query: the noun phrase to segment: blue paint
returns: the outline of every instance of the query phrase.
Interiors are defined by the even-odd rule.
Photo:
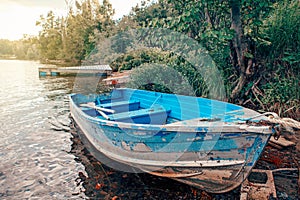
[[[93,117],[97,117],[99,114],[95,109],[87,108],[82,108],[82,111],[86,114]]]
[[[246,149],[244,148],[240,149],[238,149],[238,153],[240,154],[244,154],[246,151]]]
[[[116,89],[109,94],[103,95],[98,97],[95,101],[97,105],[109,106],[109,103],[116,104],[120,103],[121,104],[127,101],[130,102],[140,102],[140,108],[150,108],[153,103],[161,106],[168,110],[172,110],[169,116],[171,118],[182,120],[187,120],[195,118],[220,118],[227,122],[231,122],[236,120],[233,114],[229,115],[224,115],[224,113],[235,111],[239,114],[244,113],[238,111],[243,109],[242,107],[224,102],[208,99],[177,95],[171,94],[167,94],[156,92],[151,92],[142,90],[122,89]],[[123,104],[123,105],[127,111],[131,111],[139,108],[130,108],[130,104]]]
[[[181,132],[169,132],[161,131],[157,133],[151,131],[142,136],[145,132],[141,130],[139,134],[137,130],[133,131],[129,129],[126,130],[112,127],[107,127],[104,129],[107,137],[111,140],[115,142],[114,145],[121,147],[121,142],[129,143],[134,146],[138,143],[143,143],[155,152],[172,152],[176,151],[183,152],[198,152],[221,151],[230,151],[236,149],[239,151],[245,147],[239,146],[247,142],[246,135],[239,138],[242,143],[236,143],[236,137],[231,137],[224,133],[220,135],[203,133],[198,133],[194,134]],[[249,153],[253,149],[253,145],[252,147],[248,148]]]
[[[109,103],[104,103],[97,105],[104,108],[106,108],[111,109],[118,113],[130,111],[138,110],[140,106],[140,102],[138,101],[113,101]]]
[[[47,73],[45,72],[40,72],[39,75],[42,76],[47,76]]]
[[[246,137],[247,141],[252,141],[256,139],[256,136],[248,136]]]
[[[253,154],[252,157],[253,157],[251,161],[252,162],[250,162],[246,165],[250,166],[254,165],[258,159],[263,150],[267,143],[267,140],[263,140],[261,137],[257,137],[255,140],[255,142],[253,144],[253,148],[252,148],[254,156]],[[265,136],[269,138],[270,136],[271,135],[267,136]],[[249,155],[250,154],[246,155],[249,156]]]
[[[157,105],[151,108],[134,110],[129,112],[122,112],[115,114],[113,114],[109,115],[110,119],[110,120],[114,121],[131,123],[136,124],[160,124],[165,123],[169,113],[170,113],[170,110],[166,110],[162,107]],[[136,102],[135,101],[132,105],[136,104]]]

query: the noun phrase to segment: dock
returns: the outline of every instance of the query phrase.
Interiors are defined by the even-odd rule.
[[[84,66],[64,67],[45,67],[39,68],[39,75],[42,76],[50,76],[69,75],[75,75],[79,74],[84,75],[89,75],[106,76],[111,75],[112,71],[111,67],[108,65],[95,65],[91,66]]]
[[[114,86],[119,85],[117,86],[122,86],[129,82],[130,80],[130,75],[131,71],[129,70],[125,70],[121,72],[115,72],[111,74],[108,78],[102,80],[106,85],[110,86]]]

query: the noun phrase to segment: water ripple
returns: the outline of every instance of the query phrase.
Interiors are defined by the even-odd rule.
[[[41,65],[35,62],[23,61],[0,61],[0,68],[1,72],[0,77],[0,144],[0,199],[25,199],[29,198],[46,199],[73,199],[86,198],[83,186],[77,183],[79,173],[85,173],[85,169],[83,165],[75,161],[75,156],[70,154],[72,142],[70,133],[66,132],[51,130],[48,121],[49,117],[59,118],[66,123],[68,123],[68,105],[65,101],[65,95],[69,93],[72,89],[72,78],[50,78],[40,79],[38,76],[38,67]]]

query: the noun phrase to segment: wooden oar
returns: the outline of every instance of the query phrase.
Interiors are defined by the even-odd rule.
[[[94,105],[88,104],[80,104],[81,107],[87,107],[92,108],[96,110],[98,111],[96,112],[100,112],[98,113],[106,119],[106,120],[110,120],[110,118],[103,112],[115,113],[115,111],[111,109],[109,109],[98,107]]]
[[[105,113],[100,110],[97,110],[100,114],[101,115],[107,120],[111,120],[110,119]]]
[[[87,107],[95,109],[99,111],[105,111],[103,112],[113,113],[111,114],[115,113],[115,110],[104,108],[100,107],[90,104],[80,104],[81,107]]]

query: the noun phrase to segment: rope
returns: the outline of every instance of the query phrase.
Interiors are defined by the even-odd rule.
[[[274,124],[279,124],[283,126],[284,127],[291,127],[295,128],[300,129],[300,122],[290,118],[280,118],[276,113],[270,112],[265,112],[267,113],[260,114],[256,116],[252,117],[246,120],[248,121],[252,121],[250,120],[263,116],[271,115],[265,120],[262,121],[267,122]]]
[[[276,119],[278,118],[268,118],[268,121],[271,123],[280,124],[285,127],[291,127],[295,128],[300,129],[300,122],[297,121],[293,119],[289,118],[282,118]]]
[[[265,112],[267,113],[260,114],[247,119],[245,119],[247,123],[261,125],[269,125],[273,127],[274,133],[273,137],[274,135],[275,140],[278,140],[280,136],[282,131],[282,127],[284,127],[286,131],[293,133],[294,133],[293,129],[292,128],[300,129],[300,122],[290,118],[280,118],[276,113],[270,112]],[[254,119],[263,116],[269,116],[265,119],[263,119],[259,121],[251,121]]]
[[[155,100],[150,107],[151,109],[153,107],[162,96],[163,95],[159,95]]]

